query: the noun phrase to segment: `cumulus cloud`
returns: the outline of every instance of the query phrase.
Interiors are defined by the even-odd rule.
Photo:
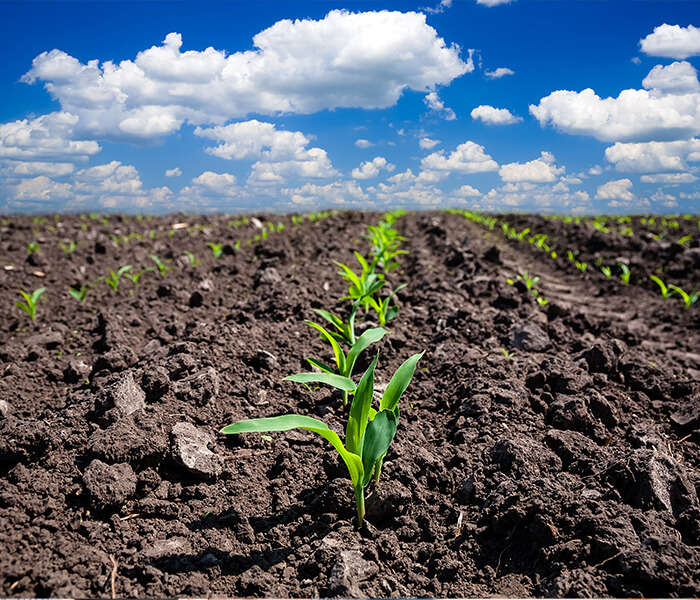
[[[480,105],[471,111],[471,117],[475,120],[481,120],[483,123],[491,125],[507,125],[516,123],[522,121],[521,117],[514,115],[507,109],[500,109],[487,105]]]
[[[9,186],[13,193],[13,199],[16,201],[27,201],[44,203],[69,198],[71,194],[71,185],[67,183],[58,183],[46,176],[42,175],[34,178],[21,180],[16,186]]]
[[[455,196],[463,198],[472,197],[478,197],[482,195],[479,190],[469,185],[464,185],[457,189],[452,192],[452,196]]]
[[[223,159],[234,160],[250,159],[258,161],[252,167],[251,181],[266,182],[279,182],[288,176],[319,178],[330,177],[337,174],[324,150],[320,148],[307,148],[310,141],[302,132],[277,130],[274,124],[252,120],[209,128],[198,127],[195,131],[196,135],[221,142],[218,146],[205,148],[205,152]]]
[[[360,148],[365,149],[370,147],[374,147],[372,146],[376,145],[368,140],[360,138],[355,141],[355,145]]]
[[[208,191],[221,196],[233,196],[238,192],[236,185],[237,180],[234,175],[227,173],[217,173],[210,171],[206,171],[192,179],[192,183],[196,186],[204,188]]]
[[[448,46],[427,23],[424,13],[378,11],[353,13],[343,10],[333,10],[321,20],[282,20],[253,37],[254,50],[230,53],[213,49],[181,51],[182,39],[179,33],[169,33],[162,45],[139,52],[135,59],[117,63],[92,60],[85,64],[57,48],[34,58],[32,69],[22,78],[26,83],[41,81],[63,109],[81,119],[74,129],[82,135],[107,139],[150,140],[175,132],[185,121],[197,125],[219,124],[252,113],[272,115],[288,113],[303,114],[342,107],[385,108],[394,105],[405,91],[431,92],[473,69],[473,64],[461,60],[458,46]]]
[[[451,8],[453,0],[442,0],[434,7],[425,7],[420,10],[422,10],[429,14],[439,14],[450,8]]]
[[[686,61],[675,62],[667,66],[656,65],[643,81],[642,84],[645,89],[657,90],[662,93],[671,94],[688,94],[697,93],[700,89],[697,72],[693,66]]]
[[[600,98],[590,87],[580,92],[557,90],[539,101],[539,105],[530,105],[530,111],[542,126],[550,124],[561,132],[577,135],[588,135],[602,141],[614,142],[621,141],[668,141],[692,137],[700,132],[700,91],[688,91],[697,89],[697,74],[689,63],[675,63],[666,67],[655,67],[645,80],[647,85],[656,87],[641,90],[625,89],[615,98]]]
[[[513,163],[502,165],[499,170],[499,174],[504,182],[516,183],[519,182],[526,182],[547,183],[556,181],[559,176],[564,173],[565,167],[556,167],[556,160],[552,153],[548,152],[542,152],[540,158],[524,163]]]
[[[378,156],[371,161],[365,161],[357,168],[353,169],[351,174],[354,179],[369,179],[377,176],[381,170],[385,170],[391,172],[395,169],[395,165],[389,163],[384,157]]]
[[[633,201],[635,197],[631,190],[633,185],[631,180],[625,178],[625,179],[610,181],[600,186],[598,186],[595,198],[602,200],[620,200],[628,202]]]
[[[289,197],[290,205],[295,207],[328,206],[342,206],[349,207],[362,205],[366,207],[369,197],[356,182],[345,181],[343,182],[335,182],[324,185],[319,185],[308,183],[296,188],[287,188],[282,190],[283,194]]]
[[[448,121],[455,120],[456,116],[452,109],[445,106],[443,102],[439,97],[436,92],[432,91],[426,95],[425,100],[426,105],[433,111],[437,113],[440,113],[443,118]]]
[[[182,170],[178,167],[174,167],[176,168],[166,170],[165,172],[165,176],[168,177],[178,177],[182,175]]]
[[[447,158],[444,151],[435,152],[423,158],[421,165],[424,170],[429,171],[468,173],[472,173],[494,171],[498,169],[498,164],[494,161],[490,155],[486,154],[483,147],[470,140],[458,146]]]
[[[426,150],[430,150],[441,143],[439,140],[435,140],[427,137],[424,137],[419,140],[419,145],[420,149]]]
[[[78,121],[78,117],[67,112],[54,112],[31,120],[27,119],[0,124],[0,158],[31,161],[35,162],[42,159],[49,160],[84,160],[100,151],[100,147],[97,142],[75,139],[74,128]]]
[[[659,173],[657,174],[642,175],[639,180],[643,183],[672,185],[679,185],[697,182],[699,178],[691,173]]]
[[[606,160],[615,165],[616,170],[630,172],[651,173],[669,171],[685,171],[689,169],[688,161],[700,161],[700,139],[695,138],[688,140],[668,142],[624,143],[619,142],[606,149],[605,154]]]
[[[489,70],[484,71],[485,76],[490,79],[498,79],[509,75],[513,75],[516,73],[509,68],[499,67],[492,71],[487,71]]]
[[[682,60],[690,57],[700,55],[700,29],[691,25],[685,28],[678,25],[664,24],[654,28],[653,32],[640,41],[640,50],[648,55]]]
[[[71,163],[59,162],[41,162],[19,161],[3,161],[0,173],[8,177],[17,178],[45,175],[49,177],[59,177],[69,175],[75,170],[75,166]]]

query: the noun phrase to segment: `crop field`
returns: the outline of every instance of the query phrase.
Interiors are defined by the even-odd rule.
[[[420,213],[327,212],[304,215],[126,217],[115,215],[6,217],[0,227],[0,595],[4,597],[388,597],[551,596],[696,597],[700,595],[700,225],[698,216],[570,217],[483,214],[455,210]]]

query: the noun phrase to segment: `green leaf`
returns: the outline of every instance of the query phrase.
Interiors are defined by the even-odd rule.
[[[323,383],[344,391],[355,392],[356,387],[353,381],[346,377],[332,373],[300,373],[285,377],[282,381],[292,381],[302,383]]]
[[[322,371],[331,374],[335,374],[333,368],[318,360],[313,358],[306,358],[307,362],[313,366],[318,368]]]
[[[355,363],[360,353],[370,345],[381,340],[387,332],[384,328],[379,327],[366,330],[357,340],[348,353],[346,360],[346,376],[350,377]]]
[[[394,411],[402,394],[408,386],[413,376],[417,363],[424,354],[424,352],[409,357],[397,370],[387,386],[380,402],[380,410],[387,410]]]
[[[289,414],[276,417],[254,419],[237,422],[222,429],[221,433],[227,434],[256,433],[263,433],[288,430],[297,428],[311,431],[319,435],[331,443],[341,456],[347,467],[353,484],[357,485],[364,480],[364,471],[362,461],[359,456],[346,450],[339,436],[323,422],[315,418],[299,415]]]
[[[374,380],[374,370],[376,366],[378,358],[378,353],[369,367],[362,377],[357,387],[350,410],[348,421],[346,428],[346,442],[348,450],[359,455],[361,453],[362,441],[368,421],[373,398]]]
[[[396,433],[398,419],[394,412],[387,410],[381,410],[368,425],[364,437],[361,453],[364,474],[363,481],[363,487],[368,485],[371,478],[373,468],[376,462],[384,457]]]
[[[322,337],[326,339],[329,342],[333,349],[339,374],[344,375],[346,374],[346,356],[336,339],[324,328],[320,325],[307,320],[306,323],[320,332]]]

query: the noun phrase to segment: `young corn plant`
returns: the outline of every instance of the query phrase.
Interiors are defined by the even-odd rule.
[[[85,301],[87,294],[97,283],[101,282],[104,278],[102,275],[90,284],[82,285],[78,288],[71,287],[69,290],[69,294],[83,305]]]
[[[23,290],[19,290],[25,302],[16,301],[16,306],[27,313],[32,321],[35,321],[37,304],[38,304],[40,298],[47,288],[41,287],[29,294]]]
[[[671,295],[676,291],[670,288],[677,286],[667,286],[659,277],[655,275],[650,275],[649,279],[658,285],[663,298],[665,301]]]
[[[625,263],[619,262],[617,263],[621,270],[620,278],[624,285],[629,285],[630,281],[631,273],[630,269]]]
[[[347,296],[341,299],[350,299],[354,301],[359,300],[361,305],[366,312],[368,311],[369,303],[368,297],[374,294],[386,284],[383,276],[375,273],[374,268],[357,250],[354,254],[362,268],[360,274],[355,273],[350,267],[337,261],[332,261],[343,270],[338,272],[344,279],[350,283]]]
[[[346,355],[342,348],[334,336],[319,324],[306,320],[307,324],[320,332],[322,338],[330,344],[333,350],[336,367],[335,369],[319,360],[314,358],[306,358],[307,362],[327,374],[334,374],[349,378],[352,376],[353,370],[356,362],[359,356],[368,346],[381,340],[388,331],[380,327],[368,329],[359,336]],[[343,406],[346,406],[348,402],[348,394],[347,390],[342,390],[342,398]]]
[[[220,243],[210,243],[207,245],[211,248],[214,258],[216,258],[217,259],[221,257],[223,253],[223,245]]]
[[[399,249],[400,243],[406,239],[398,234],[397,230],[393,229],[388,222],[383,221],[376,225],[368,225],[369,234],[365,236],[371,243],[370,253],[373,257],[373,264],[380,268],[386,274],[400,266],[400,264],[396,258],[403,254],[407,254],[407,251]]]
[[[105,277],[105,281],[115,292],[118,291],[119,282],[122,276],[128,271],[132,269],[132,265],[126,265],[119,268],[116,272],[112,269],[110,269],[110,277]]]
[[[678,286],[673,284],[669,284],[668,288],[674,292],[679,294],[683,300],[686,308],[689,308],[696,302],[700,299],[700,291],[696,291],[690,294]]]
[[[322,309],[311,309],[324,319],[333,325],[336,331],[331,331],[327,333],[335,338],[339,343],[345,342],[351,346],[355,344],[356,339],[354,326],[357,312],[361,304],[359,299],[354,302],[350,313],[347,322],[342,320],[341,318],[329,312]]]
[[[166,274],[174,268],[166,266],[170,261],[169,259],[165,261],[161,260],[160,258],[155,255],[148,255],[154,261],[159,272],[162,278],[165,278]]]
[[[375,312],[379,320],[379,324],[383,327],[387,325],[387,322],[395,318],[399,311],[399,306],[397,305],[389,306],[392,298],[397,293],[407,285],[405,284],[401,284],[389,295],[382,300],[369,295],[366,299],[369,305]]]
[[[188,258],[191,266],[197,266],[202,264],[202,261],[197,260],[194,254],[190,251],[185,250],[184,253]]]
[[[77,248],[80,242],[76,242],[72,240],[71,240],[66,244],[60,241],[58,243],[61,248],[65,254],[69,254],[74,252]]]
[[[125,273],[124,276],[132,282],[134,286],[134,288],[138,287],[141,277],[146,273],[155,270],[155,267],[151,266],[143,269],[139,272],[135,274],[129,273]]]
[[[345,445],[337,433],[322,421],[311,417],[293,414],[240,421],[223,428],[220,432],[226,435],[248,433],[265,433],[301,429],[313,432],[327,440],[340,455],[348,470],[355,494],[358,523],[361,527],[365,516],[365,502],[364,491],[371,481],[373,472],[375,481],[379,481],[383,461],[396,433],[399,417],[399,400],[411,381],[418,361],[424,354],[420,353],[409,358],[398,368],[382,395],[378,410],[372,407],[374,388],[374,373],[378,356],[374,359],[356,387],[351,379],[326,373],[291,375],[284,380],[309,383],[308,375],[316,375],[314,381],[325,383],[346,391],[353,391],[354,395],[345,433]]]

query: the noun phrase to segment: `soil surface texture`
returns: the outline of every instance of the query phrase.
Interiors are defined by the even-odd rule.
[[[505,214],[493,228],[447,211],[399,216],[396,227],[405,238],[400,267],[387,275],[387,289],[406,284],[396,295],[399,313],[386,327],[391,333],[359,357],[357,375],[379,351],[375,386],[380,389],[408,356],[426,351],[403,398],[398,432],[383,465],[381,481],[367,488],[367,519],[358,529],[352,487],[344,464],[327,442],[309,431],[223,436],[219,429],[241,419],[296,413],[319,418],[342,435],[347,416],[338,393],[326,386],[308,389],[283,377],[310,369],[306,357],[332,361],[330,349],[304,319],[319,320],[313,308],[348,314],[347,286],[333,260],[357,267],[353,252],[369,253],[365,227],[380,220],[380,213],[343,212],[303,218],[261,216],[245,219],[219,216],[6,218],[0,233],[0,597],[483,597],[700,596],[700,301],[687,309],[678,292],[664,300],[651,274],[690,293],[700,288],[699,220],[679,218],[673,227],[634,218],[623,225]],[[34,322],[14,302],[43,286]],[[374,315],[359,314],[358,331],[377,325]],[[82,302],[68,293],[92,283]],[[630,284],[622,282],[621,262],[631,270]],[[501,222],[525,234],[509,236]],[[131,265],[112,288],[119,267]]]

